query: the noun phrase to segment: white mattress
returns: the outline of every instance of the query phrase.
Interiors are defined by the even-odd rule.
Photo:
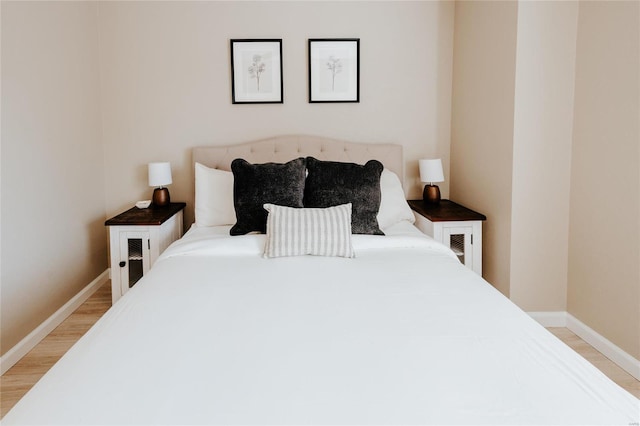
[[[411,225],[402,224],[387,232],[390,236],[354,236],[355,259],[309,257],[262,259],[263,235],[228,237],[224,228],[194,228],[165,252],[147,275],[98,322],[4,418],[2,424],[533,424],[630,424],[640,422],[640,403],[521,311],[476,274],[461,265],[449,250],[417,232]]]

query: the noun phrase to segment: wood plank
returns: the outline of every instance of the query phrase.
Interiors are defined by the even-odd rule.
[[[128,225],[132,226],[139,225],[160,225],[169,219],[179,211],[186,207],[186,203],[182,202],[176,202],[163,207],[153,206],[145,209],[141,209],[134,207],[124,212],[105,221],[105,226],[123,226]]]
[[[437,204],[432,204],[426,203],[422,200],[407,200],[411,208],[433,222],[456,221],[486,221],[486,216],[482,214],[465,207],[450,200],[443,199]]]

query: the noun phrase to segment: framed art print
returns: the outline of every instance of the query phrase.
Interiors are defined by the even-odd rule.
[[[230,39],[231,49],[232,103],[236,104],[255,103],[283,103],[282,49],[282,39]]]
[[[309,103],[324,102],[359,102],[359,39],[309,39]]]

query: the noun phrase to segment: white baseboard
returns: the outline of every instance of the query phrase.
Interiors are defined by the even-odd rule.
[[[556,312],[527,312],[532,318],[545,327],[567,327],[567,313],[563,311],[558,311]]]
[[[567,328],[592,346],[620,367],[626,371],[638,380],[640,380],[640,360],[636,359],[613,343],[567,312]]]
[[[1,357],[0,358],[0,375],[2,375],[7,371],[40,342],[45,337],[50,333],[81,305],[100,287],[109,279],[109,270],[107,269],[96,278],[59,309]]]
[[[640,360],[638,360],[570,314],[563,311],[558,312],[527,312],[531,317],[545,327],[565,327],[596,349],[613,362],[640,381]]]

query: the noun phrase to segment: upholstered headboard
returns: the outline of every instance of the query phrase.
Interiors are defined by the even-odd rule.
[[[193,163],[197,162],[206,166],[223,170],[230,170],[230,163],[237,158],[242,158],[252,163],[286,162],[295,158],[311,156],[321,160],[349,162],[363,164],[372,159],[380,160],[386,168],[396,173],[402,182],[404,182],[403,168],[404,164],[402,146],[393,144],[379,144],[357,143],[323,137],[302,135],[288,135],[273,137],[239,144],[229,145],[196,147],[192,150]],[[192,223],[194,219],[195,184],[187,201],[187,213],[186,223]]]
[[[312,156],[321,160],[351,162],[363,164],[372,159],[382,162],[385,167],[397,174],[401,181],[404,181],[403,168],[403,153],[401,145],[389,144],[375,144],[357,143],[315,136],[295,135],[274,137],[235,145],[198,147],[193,149],[193,161],[214,168],[225,170],[230,170],[230,164],[236,158],[243,158],[251,163],[286,162],[294,158]]]

